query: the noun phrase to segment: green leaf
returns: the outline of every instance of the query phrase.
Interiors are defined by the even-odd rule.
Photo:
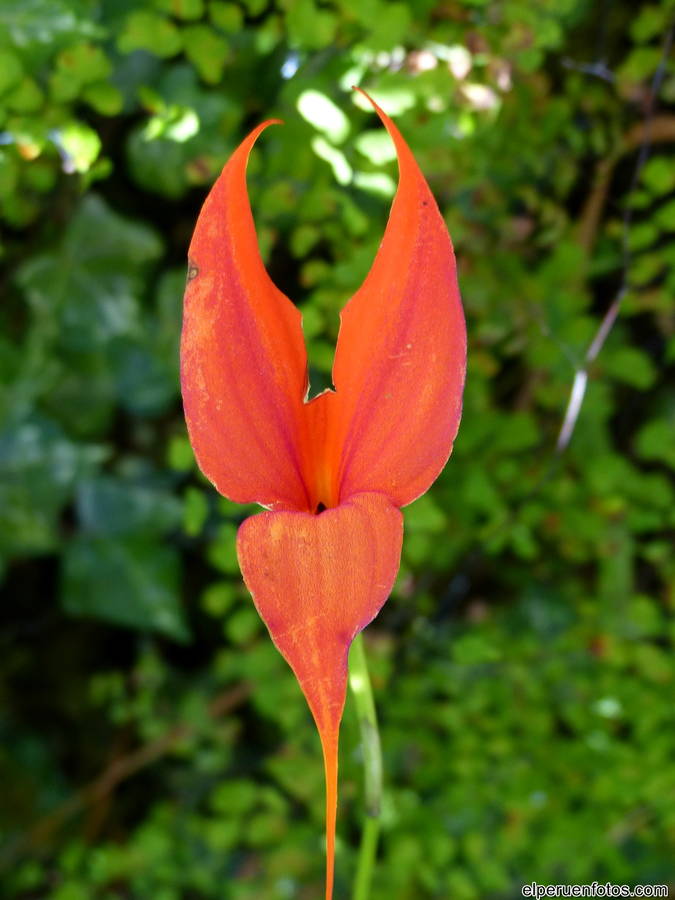
[[[444,513],[434,502],[430,495],[426,494],[419,498],[411,505],[405,508],[405,515],[406,531],[412,532],[416,531],[435,534],[442,533],[447,528],[448,522]]]
[[[327,162],[331,167],[334,176],[337,182],[342,185],[348,184],[352,178],[352,169],[343,153],[329,143],[322,137],[316,137],[311,140],[311,146],[316,155]]]
[[[350,123],[343,111],[326,95],[316,90],[305,90],[299,96],[296,102],[298,110],[303,117],[307,121],[320,131],[334,143],[341,143],[348,136],[350,129]]]
[[[120,53],[130,53],[138,49],[146,50],[161,58],[166,58],[176,55],[182,48],[181,34],[177,26],[166,17],[154,11],[139,9],[130,13],[126,20],[124,28],[118,39],[117,45]]]
[[[641,175],[641,182],[648,191],[654,196],[659,196],[667,193],[675,189],[675,170],[670,159],[663,155],[655,156],[648,160],[643,169]]]
[[[672,199],[658,208],[655,215],[656,220],[663,229],[667,231],[675,231],[675,199]]]
[[[374,51],[390,51],[394,46],[403,42],[409,37],[410,29],[413,24],[411,11],[406,3],[398,2],[388,2],[382,8],[381,13],[368,37],[368,42]]]
[[[204,491],[193,487],[188,487],[184,496],[183,523],[183,527],[186,534],[191,537],[195,537],[199,535],[206,521],[208,514],[208,501]]]
[[[24,169],[23,174],[24,182],[29,186],[36,191],[46,193],[52,190],[58,176],[51,160],[45,159],[38,159],[32,161],[30,165]]]
[[[639,223],[631,227],[629,233],[629,246],[632,251],[637,251],[645,249],[655,242],[658,236],[658,230],[653,222],[648,221]]]
[[[225,632],[230,640],[234,643],[239,645],[248,643],[256,634],[260,632],[262,625],[260,618],[253,606],[248,604],[235,610],[228,619],[225,626]]]
[[[92,618],[145,631],[157,631],[182,642],[188,641],[189,636],[178,594],[180,569],[179,558],[175,551],[167,545],[154,543],[146,538],[110,538],[81,536],[68,543],[64,556],[62,579],[62,601],[65,611],[71,615]]]
[[[20,58],[14,52],[0,48],[0,94],[2,94],[10,88],[14,86],[21,81],[24,71]]]
[[[14,193],[18,184],[19,174],[19,165],[18,161],[13,154],[0,150],[0,198],[11,197]]]
[[[243,22],[243,14],[241,9],[233,3],[223,2],[220,0],[211,0],[208,5],[208,11],[209,17],[214,26],[228,33],[233,33],[237,32],[241,29]]]
[[[661,34],[667,23],[667,13],[666,4],[660,6],[656,5],[648,5],[641,8],[631,23],[630,28],[631,36],[636,43],[644,43]]]
[[[102,49],[90,42],[82,42],[65,49],[56,57],[56,68],[64,73],[71,79],[82,85],[106,79],[110,76],[112,69],[111,62]]]
[[[65,503],[69,501],[79,480],[92,474],[105,455],[103,448],[71,442],[54,422],[35,416],[10,424],[0,433],[0,554],[41,553],[54,549],[59,539],[58,516]]]
[[[312,248],[321,238],[321,232],[313,225],[302,225],[295,229],[291,235],[290,245],[291,251],[295,257],[302,258],[306,256]],[[307,324],[303,321],[303,329],[306,335],[311,336],[307,329]]]
[[[131,534],[148,535],[162,534],[178,528],[182,517],[181,503],[176,497],[161,488],[138,484],[106,475],[79,483],[77,492],[76,507],[81,529],[88,534],[112,537]]]
[[[415,91],[404,82],[401,86],[398,82],[392,86],[384,86],[370,89],[369,93],[387,114],[394,117],[414,108],[417,102]],[[354,92],[352,96],[352,102],[362,110],[372,113],[372,108],[369,103],[361,94]]]
[[[138,129],[130,135],[127,147],[128,163],[132,176],[144,188],[171,198],[178,198],[187,190],[188,184],[185,172],[185,152],[181,145],[172,140],[160,139],[148,140],[144,129]]]
[[[386,173],[374,173],[356,172],[354,176],[354,184],[365,192],[388,199],[394,196],[396,189],[396,185],[392,178]]]
[[[121,407],[138,416],[154,417],[164,412],[174,400],[178,392],[178,383],[175,371],[175,360],[166,358],[153,341],[154,335],[144,329],[142,334],[137,337],[119,336],[109,342],[107,349],[107,354]]]
[[[33,113],[37,111],[42,107],[44,100],[44,94],[34,79],[28,76],[24,76],[19,83],[10,90],[4,98],[4,102],[8,109],[21,113]]]
[[[192,20],[200,18],[203,14],[204,8],[203,0],[153,0],[155,6],[170,15],[183,20]]]
[[[386,164],[396,158],[396,153],[394,145],[386,131],[379,130],[377,131],[366,131],[356,137],[355,141],[355,145],[359,151],[371,161],[374,165],[378,166]]]
[[[173,105],[163,108],[149,120],[143,132],[143,138],[147,141],[163,138],[179,143],[183,143],[199,132],[199,118],[193,109]]]
[[[192,448],[188,438],[182,435],[174,435],[169,442],[167,454],[167,461],[169,466],[178,471],[187,472],[194,468],[195,463]]]
[[[215,812],[222,816],[242,816],[248,814],[255,807],[258,797],[257,786],[249,780],[242,780],[233,778],[219,784],[212,792],[209,803]]]
[[[170,197],[182,196],[195,182],[207,186],[216,177],[232,149],[231,134],[238,128],[243,111],[226,92],[209,90],[202,85],[194,68],[186,64],[173,65],[158,83],[151,107],[155,118],[163,120],[158,133],[162,136],[166,128],[168,137],[154,137],[148,134],[148,126],[140,125],[132,131],[127,145],[128,165],[133,177],[144,189]],[[186,126],[190,126],[191,134],[186,133]],[[198,131],[191,122],[198,124]]]
[[[162,245],[155,233],[145,225],[129,221],[113,212],[101,198],[89,193],[70,223],[60,246],[47,253],[30,258],[17,272],[17,281],[26,294],[35,314],[49,319],[55,329],[55,338],[62,347],[81,352],[108,345],[112,338],[139,332],[140,323],[138,297],[143,288],[142,269],[161,254]]]
[[[650,357],[636,347],[622,346],[606,353],[602,360],[602,365],[605,371],[614,378],[640,390],[645,390],[652,386],[657,375],[657,371]]]
[[[53,53],[54,46],[59,46],[65,41],[84,36],[93,37],[102,35],[102,28],[92,20],[91,9],[83,4],[67,0],[4,0],[0,5],[0,35],[4,32],[15,46],[33,50],[36,46],[45,48],[45,55]]]
[[[636,449],[639,455],[645,459],[664,462],[675,470],[675,420],[670,421],[665,418],[660,418],[652,420],[642,427],[636,438]]]
[[[236,551],[236,528],[232,523],[226,522],[219,527],[216,540],[210,544],[207,553],[208,560],[217,570],[230,574],[239,573],[239,566]]]
[[[52,360],[55,370],[45,385],[33,384],[37,396],[43,396],[43,402],[53,416],[59,420],[72,436],[84,439],[101,434],[110,426],[115,407],[115,385],[105,356],[97,349],[84,353],[78,353],[75,359],[59,348],[56,358]]]
[[[217,84],[221,78],[230,53],[229,43],[213,29],[207,25],[198,24],[186,27],[183,31],[183,41],[186,54],[204,81],[209,84]]]
[[[537,445],[541,438],[538,427],[531,414],[524,412],[516,412],[504,417],[503,424],[495,438],[494,448],[498,451],[509,453],[521,452]]]
[[[660,252],[652,252],[641,255],[633,261],[629,271],[629,282],[631,286],[642,286],[654,281],[665,267],[666,263]]]
[[[313,0],[292,0],[286,15],[286,22],[291,42],[294,45],[311,49],[324,47],[332,43],[338,23],[336,16],[326,10],[317,7]]]
[[[636,47],[632,50],[616,72],[617,79],[621,82],[637,83],[653,75],[662,58],[662,52],[660,47]]]
[[[200,600],[202,608],[210,615],[216,618],[222,618],[237,600],[238,593],[234,584],[230,581],[220,581],[210,585],[204,591]]]
[[[358,21],[370,30],[376,26],[380,17],[385,14],[385,8],[379,0],[360,0],[359,4],[343,3],[341,5],[343,9],[348,10],[350,14],[357,18]]]
[[[94,110],[102,115],[111,116],[116,116],[121,112],[123,104],[123,98],[121,92],[113,85],[107,82],[102,81],[96,83],[87,85],[82,92],[82,99],[91,106]]]
[[[460,491],[463,498],[463,503],[476,510],[487,514],[494,513],[501,509],[502,504],[500,496],[491,477],[491,472],[471,467],[468,471],[465,478],[460,486]]]
[[[58,128],[55,133],[55,139],[65,156],[67,171],[87,172],[97,158],[101,148],[101,142],[97,133],[88,126],[80,122],[74,120]]]
[[[476,632],[463,635],[453,643],[453,661],[460,665],[477,665],[494,662],[500,659],[501,653],[501,648],[495,644],[485,635]]]

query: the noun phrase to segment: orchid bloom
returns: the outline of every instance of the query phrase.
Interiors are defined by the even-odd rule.
[[[459,424],[465,368],[466,336],[451,239],[429,188],[398,128],[364,91],[395,144],[399,168],[399,184],[384,237],[367,279],[343,309],[332,374],[333,388],[308,401],[307,360],[299,310],[272,284],[261,259],[246,187],[246,163],[256,139],[273,120],[262,123],[236,149],[203,204],[190,247],[181,348],[181,381],[188,432],[199,466],[220,493],[238,503],[258,503],[268,510],[245,520],[238,531],[237,551],[243,578],[277,648],[291,666],[315,719],[322,745],[326,783],[326,899],[332,898],[337,797],[338,732],[346,695],[348,649],[354,638],[377,614],[390,593],[399,567],[403,528],[401,509],[426,491],[448,460]]]

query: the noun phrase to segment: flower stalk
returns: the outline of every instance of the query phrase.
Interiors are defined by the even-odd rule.
[[[349,660],[349,685],[355,703],[360,732],[364,772],[364,819],[356,873],[353,886],[352,900],[368,900],[375,865],[380,830],[383,772],[381,745],[376,712],[362,633],[359,633],[352,643]]]

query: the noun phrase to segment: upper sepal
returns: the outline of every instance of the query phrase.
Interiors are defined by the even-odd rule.
[[[342,312],[333,372],[336,393],[331,439],[340,498],[358,491],[377,491],[386,494],[398,506],[406,505],[428,489],[447,461],[459,424],[466,363],[466,330],[458,286],[454,252],[447,228],[425,179],[404,139],[390,118],[368,97],[394,142],[399,163],[399,183],[382,244],[367,278]]]
[[[188,433],[200,468],[222,494],[237,502],[258,502],[266,506],[305,509],[308,505],[303,468],[303,402],[306,389],[307,360],[299,312],[271,281],[261,260],[246,185],[246,163],[257,136],[270,122],[256,128],[234,152],[206,199],[197,222],[190,248],[181,345],[181,383]]]

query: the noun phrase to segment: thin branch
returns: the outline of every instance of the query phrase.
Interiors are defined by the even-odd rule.
[[[619,160],[628,153],[639,149],[639,155],[631,181],[630,192],[637,185],[651,148],[656,143],[675,142],[675,115],[654,115],[653,106],[665,74],[668,57],[673,41],[674,26],[672,24],[664,41],[662,56],[652,81],[648,106],[643,120],[633,125],[624,135],[614,152],[597,164],[592,189],[583,208],[577,233],[579,242],[587,257],[591,254],[608,193],[614,168]],[[553,340],[571,363],[575,373],[569,397],[554,452],[549,456],[543,471],[521,502],[531,500],[549,483],[559,469],[562,456],[569,444],[582,407],[588,382],[588,368],[597,357],[618,317],[623,299],[628,289],[628,272],[631,259],[628,238],[629,227],[632,220],[632,210],[626,206],[623,219],[622,250],[622,282],[597,329],[580,364],[570,349],[563,342],[559,341],[545,322],[540,322],[543,332]],[[518,511],[513,507],[501,521],[492,524],[482,535],[483,540],[488,540],[517,519]]]
[[[578,230],[578,241],[588,256],[591,253],[595,242],[602,212],[605,205],[614,169],[622,157],[639,148],[645,143],[647,134],[652,147],[655,143],[675,142],[675,115],[660,115],[639,122],[632,126],[618,142],[614,152],[597,163],[593,179],[592,189],[587,198],[580,216]]]
[[[4,847],[0,855],[0,869],[6,869],[24,853],[48,842],[51,838],[67,821],[90,805],[113,792],[119,784],[158,760],[168,752],[172,746],[192,733],[194,728],[185,724],[178,724],[159,737],[125,756],[116,759],[94,780],[77,791],[57,808],[30,827],[26,833]],[[245,682],[216,696],[208,707],[209,716],[214,720],[230,712],[245,701],[251,693],[251,686]]]
[[[633,217],[633,206],[626,204],[622,220],[622,251],[621,284],[609,306],[585,354],[583,364],[577,368],[565,413],[556,444],[556,453],[559,457],[568,447],[577,423],[584,399],[588,380],[588,369],[600,352],[619,315],[622,302],[628,290],[629,272],[632,261],[632,253],[630,247],[630,228]],[[661,59],[653,77],[643,123],[643,137],[628,193],[629,199],[637,186],[651,150],[653,110],[666,70],[667,62],[673,42],[674,27],[671,25],[664,41]],[[602,191],[607,191],[611,166],[608,171],[603,172]]]
[[[582,63],[578,62],[566,56],[562,61],[562,65],[566,68],[599,78],[611,83],[615,82],[615,74],[609,69],[604,61],[600,61],[591,63]]]

